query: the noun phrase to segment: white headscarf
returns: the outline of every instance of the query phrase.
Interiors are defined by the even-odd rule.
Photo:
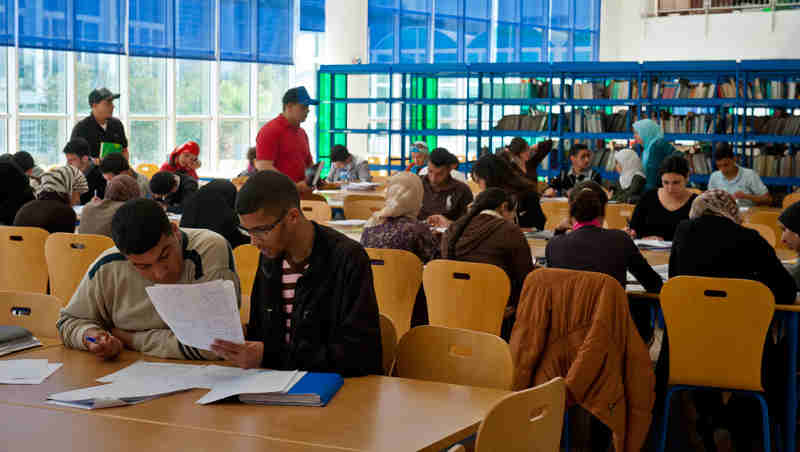
[[[624,149],[619,151],[615,155],[615,159],[620,165],[622,169],[619,179],[620,186],[624,189],[629,188],[635,175],[639,175],[644,178],[646,177],[643,171],[642,161],[636,152],[631,149]]]
[[[416,219],[421,209],[424,191],[421,178],[418,176],[409,172],[399,172],[390,178],[387,183],[385,207],[379,211],[374,213],[365,226],[369,227],[381,224],[388,218],[401,217],[407,217],[412,219]]]

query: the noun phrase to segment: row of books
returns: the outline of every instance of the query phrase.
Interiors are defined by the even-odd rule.
[[[615,153],[614,149],[603,148],[605,149],[598,150],[594,152],[591,164],[592,167],[603,171],[611,172],[616,171],[616,161],[614,157]]]
[[[771,155],[758,155],[753,158],[753,170],[757,172],[761,177],[800,177],[800,153],[795,153],[795,156],[787,155],[781,155],[777,156]]]
[[[748,117],[748,132],[753,134],[774,135],[784,135],[795,136],[800,135],[800,117],[796,116],[788,117],[782,117],[771,116],[767,117]]]
[[[558,121],[562,121],[560,129],[564,132],[589,133],[623,133],[630,130],[627,110],[611,114],[582,110],[575,111],[575,125],[571,127],[567,118],[560,114],[551,113],[549,119],[547,113],[536,110],[532,110],[530,114],[512,115],[507,115],[500,119],[494,129],[498,130],[557,131]]]
[[[719,115],[707,115],[690,114],[686,115],[663,115],[658,121],[664,132],[670,134],[721,134],[732,133],[733,125],[729,118]]]
[[[777,80],[770,80],[755,78],[752,82],[748,83],[748,97],[752,99],[797,99],[800,94],[797,88],[798,81],[791,81],[785,82]]]

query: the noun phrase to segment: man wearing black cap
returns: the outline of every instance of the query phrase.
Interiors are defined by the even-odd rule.
[[[91,108],[91,114],[76,124],[72,132],[71,138],[82,137],[89,143],[90,156],[95,159],[99,158],[102,143],[121,146],[123,152],[127,151],[128,143],[122,122],[112,117],[114,109],[113,100],[119,98],[120,94],[114,94],[106,88],[100,88],[92,91],[89,95],[89,104]]]
[[[308,137],[300,125],[307,117],[309,110],[309,105],[317,105],[318,101],[312,100],[303,86],[290,89],[283,95],[283,112],[262,127],[256,138],[256,167],[259,171],[266,170],[275,170],[285,174],[295,182],[301,195],[313,190],[305,183],[305,170],[314,164],[310,153]]]
[[[469,205],[473,200],[473,195],[468,185],[453,178],[450,173],[457,168],[459,163],[457,157],[443,148],[436,148],[430,154],[428,172],[422,179],[424,191],[422,207],[419,214],[419,219],[427,221],[434,226],[445,227],[465,214]]]

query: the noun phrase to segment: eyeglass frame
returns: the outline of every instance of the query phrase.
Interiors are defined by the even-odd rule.
[[[267,238],[272,231],[285,219],[290,209],[284,209],[279,217],[275,222],[270,225],[266,225],[261,227],[251,229],[247,229],[240,225],[238,226],[238,230],[243,234],[263,240]]]

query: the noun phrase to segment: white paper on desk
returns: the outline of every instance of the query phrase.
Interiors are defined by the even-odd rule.
[[[136,379],[143,378],[176,378],[191,375],[199,367],[205,367],[201,365],[165,363],[149,362],[140,360],[120,370],[97,379],[96,382],[109,383],[128,378]]]
[[[291,383],[296,379],[298,371],[261,371],[255,374],[245,377],[230,379],[216,384],[213,389],[195,403],[203,405],[224,399],[233,396],[243,394],[255,394],[275,392],[282,392],[291,388]]]
[[[164,285],[160,284],[146,288],[147,293],[160,316],[173,332],[181,343],[208,351],[214,339],[221,339],[240,344],[244,343],[244,339],[233,281],[217,280],[198,284],[174,284]]]
[[[53,394],[48,396],[48,400],[57,403],[88,409],[115,406],[138,403],[158,397],[194,388],[191,383],[180,379],[143,378],[138,380],[128,379],[112,383]]]
[[[48,359],[17,359],[13,360],[0,361],[0,379],[14,379],[37,378],[47,373],[47,369]]]
[[[359,219],[350,219],[348,220],[334,220],[328,221],[328,224],[333,227],[337,226],[342,227],[360,227],[366,224],[367,220]]]
[[[10,378],[6,375],[0,375],[0,384],[20,384],[33,385],[42,383],[51,375],[59,369],[63,365],[60,363],[48,363],[47,360],[34,360],[37,361],[44,361],[45,365],[44,369],[41,373],[36,375],[32,373],[26,377],[22,377]],[[28,361],[35,361],[33,360],[25,360]],[[2,362],[8,362],[7,360]]]
[[[653,240],[645,239],[638,239],[633,241],[637,246],[642,247],[664,249],[670,249],[672,246],[672,242],[670,241]]]

